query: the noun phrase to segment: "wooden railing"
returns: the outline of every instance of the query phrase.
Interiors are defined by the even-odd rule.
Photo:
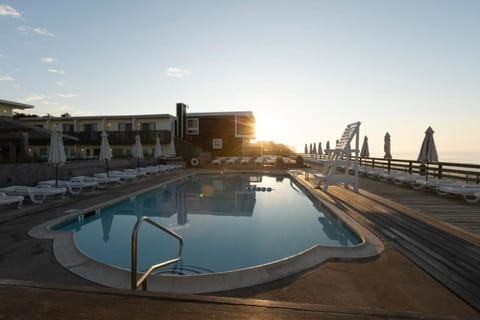
[[[436,178],[447,178],[459,180],[466,182],[480,183],[480,165],[476,164],[457,163],[447,162],[441,162],[435,163],[433,162],[428,164],[428,176]],[[360,165],[364,167],[377,168],[381,168],[387,170],[393,170],[400,171],[412,174],[427,175],[427,168],[426,164],[419,161],[413,160],[392,159],[374,158],[360,158]],[[321,159],[328,159],[328,156],[325,155],[299,154],[306,159],[312,158]]]

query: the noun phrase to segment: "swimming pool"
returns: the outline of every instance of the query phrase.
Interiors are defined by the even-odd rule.
[[[64,222],[53,229],[63,231],[74,231],[77,247],[87,255],[101,262],[129,270],[131,258],[130,251],[132,229],[138,217],[149,216],[163,225],[176,231],[184,240],[184,248],[181,261],[157,271],[157,273],[196,274],[230,271],[270,263],[296,254],[317,245],[328,246],[351,246],[360,243],[361,239],[340,221],[307,197],[289,177],[247,174],[197,175],[161,187],[113,205],[87,217]],[[139,234],[138,257],[139,270],[144,270],[156,263],[174,258],[178,250],[178,243],[174,238],[144,223]]]
[[[139,217],[149,216],[180,234],[184,237],[184,253],[180,262],[162,269],[148,278],[148,289],[154,291],[180,293],[199,293],[216,292],[251,286],[275,280],[309,269],[332,258],[355,259],[376,256],[383,250],[382,242],[336,206],[321,199],[320,191],[316,190],[304,179],[302,171],[292,171],[281,175],[255,173],[239,174],[222,174],[211,172],[207,174],[194,174],[186,172],[166,183],[140,190],[88,208],[69,210],[66,216],[42,223],[29,231],[31,237],[43,239],[53,239],[53,252],[57,261],[66,269],[84,278],[108,287],[131,288],[130,251],[132,228]],[[152,264],[175,257],[179,244],[154,227],[143,224],[139,233],[139,270],[143,270]]]

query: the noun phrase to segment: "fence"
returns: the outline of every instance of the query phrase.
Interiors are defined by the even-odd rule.
[[[428,173],[428,177],[441,178],[447,178],[459,180],[467,182],[480,183],[480,165],[474,164],[443,162],[428,163],[428,166],[424,163],[414,160],[391,159],[375,158],[369,158],[360,158],[360,166],[372,168],[380,168],[389,171],[393,170],[403,172],[410,174],[426,175]],[[300,154],[305,158],[328,159],[328,155]]]

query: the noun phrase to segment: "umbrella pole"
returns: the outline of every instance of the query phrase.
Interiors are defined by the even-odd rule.
[[[105,159],[106,167],[106,169],[107,179],[109,175],[108,174],[109,169],[108,166],[108,159]]]
[[[56,164],[55,169],[55,186],[57,189],[58,185],[58,164]]]
[[[429,162],[427,159],[426,170],[426,181],[428,181],[428,166]]]

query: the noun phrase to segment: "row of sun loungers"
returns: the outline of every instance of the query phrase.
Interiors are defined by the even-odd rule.
[[[223,165],[221,164],[229,165],[233,165],[237,164],[244,165],[253,164],[257,165],[268,164],[275,164],[277,160],[277,156],[262,156],[254,158],[248,157],[217,157],[213,160],[211,162],[212,165]],[[282,159],[284,163],[290,163],[290,158],[284,156]]]
[[[480,202],[480,184],[464,183],[458,180],[448,179],[438,179],[430,176],[427,180],[425,176],[410,174],[404,172],[392,170],[389,172],[386,170],[378,168],[360,168],[359,172],[370,178],[377,179],[383,181],[390,181],[396,184],[409,184],[413,189],[420,190],[434,190],[440,195],[454,195],[462,197],[468,203],[476,203]]]
[[[19,208],[27,196],[33,204],[43,203],[48,196],[58,196],[63,198],[67,192],[73,195],[78,195],[84,190],[106,189],[109,184],[120,183],[124,183],[138,178],[163,172],[167,173],[182,167],[178,165],[158,165],[132,169],[126,169],[122,171],[113,170],[106,173],[96,173],[93,177],[83,176],[78,176],[70,178],[70,180],[50,180],[40,181],[37,186],[24,186],[16,185],[0,188],[0,205],[8,205],[17,204]]]
[[[211,161],[211,164],[216,165],[221,165],[223,164],[232,165],[240,163],[241,164],[249,164],[251,160],[251,157],[218,157]]]
[[[52,187],[48,185],[38,185],[34,187],[15,185],[10,186],[6,187],[0,189],[0,192],[4,193],[9,196],[24,197],[28,196],[33,203],[43,203],[43,202],[47,196],[53,196],[58,195],[63,197],[68,190],[64,187]]]

